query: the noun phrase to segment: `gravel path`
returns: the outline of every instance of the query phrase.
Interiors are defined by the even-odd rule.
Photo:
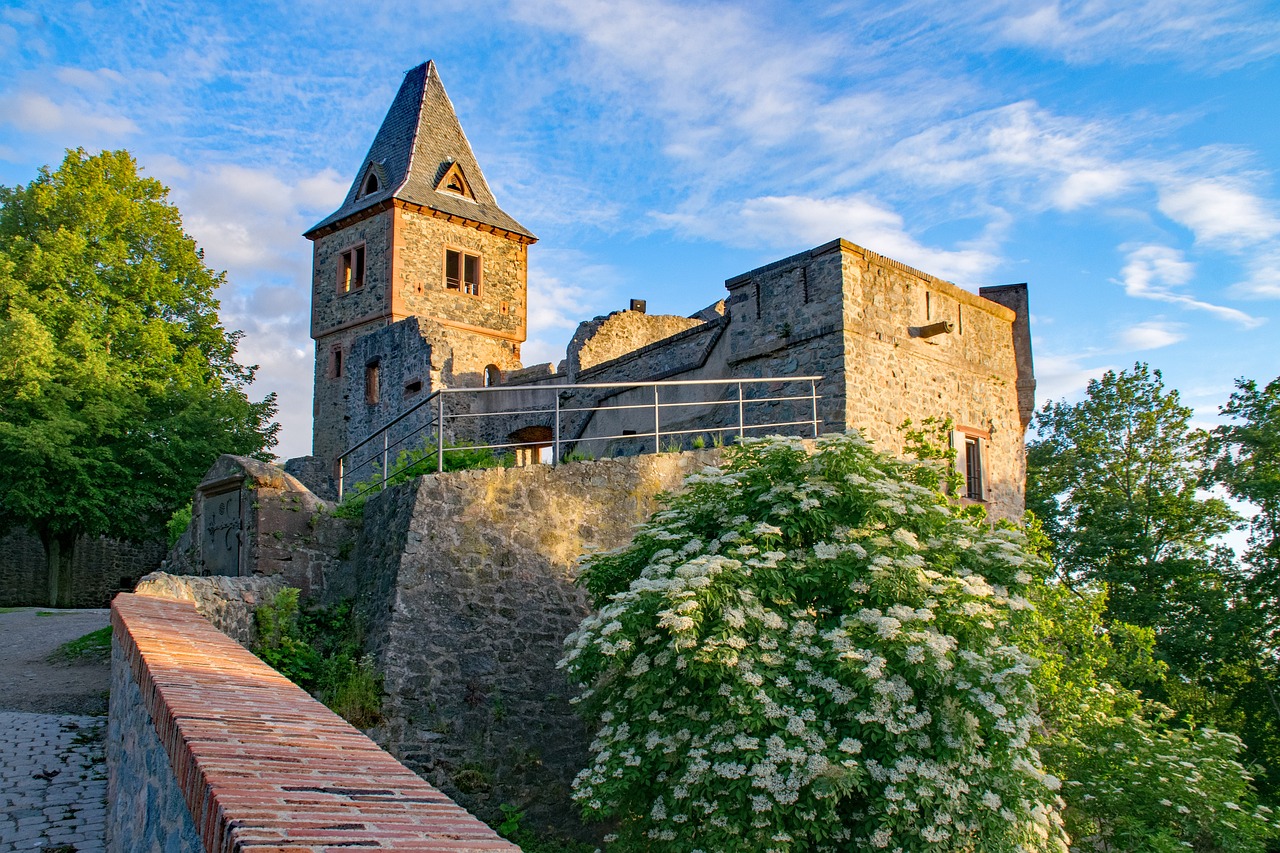
[[[108,610],[48,610],[26,608],[0,613],[0,754],[0,853],[31,851],[42,853],[99,853],[105,849],[106,779],[103,751],[110,672],[108,662],[102,658],[55,664],[47,659],[59,646],[109,624]]]

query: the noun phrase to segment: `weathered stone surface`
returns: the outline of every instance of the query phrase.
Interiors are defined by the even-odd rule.
[[[156,734],[156,728],[118,641],[112,640],[112,681],[107,741],[108,790],[107,847],[108,853],[132,853],[136,851],[173,850],[201,853],[205,848],[197,831],[164,747]]]
[[[585,759],[586,731],[569,704],[571,690],[556,666],[564,638],[588,611],[585,595],[574,583],[578,559],[584,554],[629,543],[635,525],[656,510],[659,493],[679,487],[684,476],[717,458],[715,450],[697,454],[668,454],[506,470],[472,471],[426,477],[374,497],[367,503],[359,554],[360,609],[369,627],[370,647],[385,674],[385,721],[372,735],[401,760],[482,817],[496,818],[499,803],[512,803],[526,811],[529,826],[576,826],[568,795],[571,780]]]
[[[329,505],[278,466],[246,457],[224,456],[209,470],[194,497],[192,523],[169,555],[162,568],[169,573],[182,575],[279,576],[285,585],[300,588],[305,597],[323,598],[328,584],[346,584],[345,563],[354,547],[355,535],[351,523],[328,514]]]
[[[669,315],[654,315],[628,310],[600,316],[580,324],[568,346],[565,371],[571,378],[594,366],[623,356],[692,328],[702,325],[705,321],[701,319]]]
[[[192,602],[198,612],[216,628],[247,648],[251,648],[256,638],[254,611],[260,604],[269,603],[287,585],[281,576],[228,577],[224,576],[197,577],[174,575],[162,572],[155,572],[144,577],[137,585],[136,594]]]

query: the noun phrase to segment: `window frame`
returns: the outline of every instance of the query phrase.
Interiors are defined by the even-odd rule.
[[[337,281],[337,289],[339,296],[346,296],[362,290],[367,282],[368,275],[367,248],[367,242],[360,242],[338,252]],[[360,272],[358,276],[352,275],[356,271]]]
[[[444,251],[444,258],[442,268],[442,276],[445,290],[479,299],[483,292],[483,259],[481,253],[453,246],[445,246]],[[458,275],[457,279],[451,279],[449,275],[450,254],[457,255],[458,259]],[[475,278],[474,282],[467,281],[467,259],[473,259],[475,263]]]
[[[991,487],[988,472],[988,459],[990,444],[990,432],[970,427],[958,426],[951,432],[951,447],[955,453],[954,466],[962,481],[959,491],[959,496],[962,500],[975,503],[988,503],[991,498]],[[972,482],[976,474],[977,484]]]

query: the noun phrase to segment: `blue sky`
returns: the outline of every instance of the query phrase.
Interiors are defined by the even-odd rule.
[[[1240,375],[1266,382],[1280,374],[1280,9],[1264,0],[901,0],[897,2],[632,2],[628,0],[521,0],[517,2],[91,3],[8,1],[0,13],[0,184],[25,183],[70,147],[130,149],[148,174],[166,182],[212,267],[229,272],[221,297],[225,324],[245,330],[241,360],[261,364],[257,391],[280,392],[283,457],[309,452],[312,345],[308,336],[310,245],[300,233],[338,206],[406,69],[433,58],[501,206],[541,238],[530,252],[530,336],[524,363],[559,360],[577,322],[645,297],[651,312],[688,314],[722,297],[724,278],[840,236],[965,286],[1029,282],[1039,399],[1077,398],[1089,377],[1142,360],[1160,368],[1207,424]]]

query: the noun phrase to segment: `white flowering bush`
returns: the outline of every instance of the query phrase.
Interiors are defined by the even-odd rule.
[[[1256,803],[1249,772],[1236,760],[1244,746],[1236,735],[1209,728],[1167,728],[1160,724],[1169,711],[1154,703],[1139,701],[1135,695],[1104,684],[1090,690],[1076,713],[1071,714],[1045,754],[1065,775],[1063,793],[1069,805],[1066,815],[1078,851],[1130,851],[1136,853],[1195,850],[1204,853],[1261,853],[1280,828],[1280,818],[1271,809]]]
[[[599,608],[567,640],[563,666],[582,687],[581,707],[598,724],[589,764],[575,780],[574,795],[587,816],[616,822],[610,851],[1066,851],[1056,779],[1045,773],[1030,739],[1040,722],[1030,678],[1034,661],[1006,640],[1030,610],[1025,588],[1041,570],[1017,531],[992,529],[961,513],[939,492],[939,468],[880,456],[858,435],[819,438],[812,454],[797,440],[774,437],[729,449],[724,466],[693,476],[625,549],[588,559],[582,575]]]

